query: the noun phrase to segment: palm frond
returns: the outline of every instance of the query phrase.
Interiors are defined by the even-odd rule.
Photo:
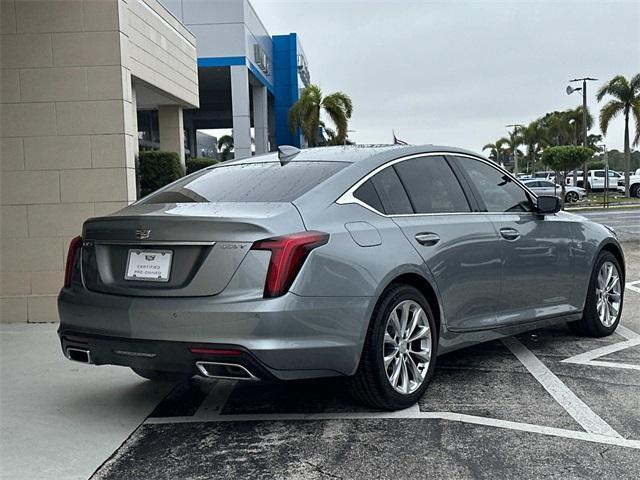
[[[605,104],[602,108],[600,114],[600,129],[605,136],[610,122],[618,115],[624,111],[625,106],[623,102],[619,100],[612,100]]]
[[[625,100],[631,90],[628,82],[626,78],[622,75],[617,75],[608,82],[603,85],[597,92],[597,97],[598,103],[608,94],[621,101]]]
[[[633,146],[638,146],[640,143],[640,96],[631,104],[631,113],[634,118],[635,128],[635,135],[633,141]],[[636,76],[640,78],[640,75]]]

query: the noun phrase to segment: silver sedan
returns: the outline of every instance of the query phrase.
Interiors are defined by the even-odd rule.
[[[64,285],[58,299],[62,351],[71,360],[98,365],[110,364],[129,367],[143,377],[154,380],[179,379],[195,375],[251,381],[343,376],[356,399],[380,409],[407,408],[424,394],[436,368],[437,356],[466,346],[566,321],[575,332],[591,336],[611,335],[619,323],[623,302],[625,267],[623,253],[614,233],[604,226],[560,210],[559,198],[538,196],[493,162],[458,148],[428,146],[344,147],[301,150],[281,147],[281,152],[221,164],[193,173],[111,215],[89,219],[69,247]]]
[[[523,182],[530,190],[539,195],[552,196],[557,196],[561,199],[562,191],[562,186],[547,180],[538,180],[532,179],[523,181]],[[565,202],[570,203],[576,202],[586,197],[587,194],[586,190],[580,187],[565,186]]]

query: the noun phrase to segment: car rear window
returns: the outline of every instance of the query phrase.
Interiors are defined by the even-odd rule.
[[[345,162],[293,162],[283,165],[278,162],[261,162],[219,166],[199,172],[148,196],[141,203],[153,204],[157,203],[228,202],[291,202],[324,181],[349,164]]]

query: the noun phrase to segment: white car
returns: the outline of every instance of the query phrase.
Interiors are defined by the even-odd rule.
[[[527,180],[522,183],[533,191],[536,195],[553,196],[561,197],[562,193],[562,186],[547,180]],[[577,201],[586,197],[586,190],[580,187],[565,186],[565,202],[572,203]]]
[[[635,175],[631,175],[629,178],[630,184],[630,196],[640,198],[640,169],[638,169]],[[617,183],[617,188],[618,192],[625,193],[625,180],[624,176],[621,176]]]
[[[589,190],[596,191],[604,191],[606,184],[606,172],[603,168],[599,170],[589,170],[587,178],[588,186]],[[618,182],[621,177],[620,173],[609,169],[608,175],[609,173],[608,188],[610,190],[617,190]],[[577,171],[577,187],[583,187],[583,175],[582,171]],[[572,186],[573,184],[573,174],[569,173],[565,181],[565,185]]]

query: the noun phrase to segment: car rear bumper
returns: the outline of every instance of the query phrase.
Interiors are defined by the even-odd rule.
[[[59,331],[65,356],[67,346],[81,348],[82,344],[70,340],[68,336],[88,338],[91,363],[120,365],[148,369],[199,374],[195,362],[230,360],[225,358],[212,360],[210,356],[198,357],[190,353],[189,347],[235,348],[244,352],[240,359],[245,363],[250,363],[258,378],[283,380],[354,374],[357,367],[374,300],[369,297],[303,297],[290,293],[278,298],[227,301],[214,297],[182,298],[145,298],[108,295],[77,288],[63,289],[57,301],[61,322]]]

